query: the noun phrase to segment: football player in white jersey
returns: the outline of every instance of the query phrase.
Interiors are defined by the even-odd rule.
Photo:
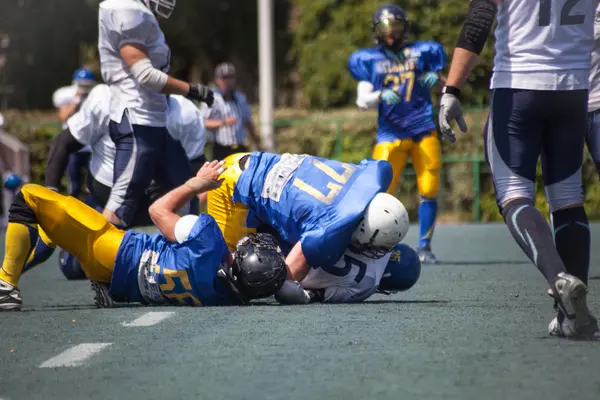
[[[165,143],[169,136],[167,130],[167,94],[183,95],[192,100],[205,102],[211,107],[213,100],[213,92],[203,85],[187,83],[169,76],[170,51],[156,17],[169,18],[175,6],[175,0],[104,0],[99,7],[99,50],[102,74],[111,91],[109,133],[116,146],[115,165],[111,195],[104,211],[105,216],[111,223],[129,226],[133,223],[139,202],[153,178],[163,187],[174,187],[184,183],[192,174],[188,161],[171,153]]]
[[[109,117],[110,90],[108,86],[101,84],[93,89],[85,103],[67,122],[67,128],[57,136],[52,146],[47,163],[45,181],[46,187],[57,190],[64,171],[68,156],[84,146],[90,146],[92,151],[87,182],[90,193],[85,203],[101,212],[110,195],[116,148],[109,135]],[[179,141],[196,173],[205,162],[204,149],[206,134],[201,113],[194,103],[182,96],[169,96],[167,127],[173,139]],[[169,190],[153,185],[143,198],[134,219],[134,225],[138,226],[153,225],[147,210],[151,203]],[[78,262],[66,252],[62,252],[58,262],[63,273],[68,279],[86,279]],[[28,266],[40,264],[40,259],[47,260],[54,250],[51,244],[44,242],[45,235],[41,235],[40,241]]]
[[[460,93],[485,43],[497,14],[496,45],[490,110],[486,130],[486,158],[490,166],[499,208],[513,237],[549,283],[558,313],[549,326],[550,335],[584,338],[591,338],[598,329],[597,321],[589,312],[586,298],[590,251],[590,235],[581,186],[581,172],[584,142],[587,130],[587,103],[593,34],[594,12],[599,0],[472,0],[453,56],[449,74],[440,103],[439,121],[442,134],[452,143],[456,140],[450,124],[455,120],[462,131],[467,131],[460,103]],[[536,164],[541,155],[543,178],[554,226],[554,236],[544,217],[535,207]]]
[[[275,298],[280,304],[306,304],[315,302],[334,303],[351,303],[364,301],[377,291],[387,294],[404,291],[412,287],[420,277],[421,267],[419,256],[415,250],[404,244],[398,244],[384,257],[375,259],[347,250],[341,259],[333,266],[329,268],[312,268],[308,274],[301,282],[286,280]]]
[[[594,47],[591,58],[590,85],[589,92],[588,109],[589,127],[587,139],[587,146],[595,165],[598,174],[600,174],[600,4],[596,10],[594,25]]]
[[[58,117],[64,128],[66,127],[66,120],[78,110],[86,99],[88,95],[97,83],[96,77],[92,71],[85,66],[76,70],[73,75],[72,85],[60,88],[54,92],[52,97],[54,105],[58,112]],[[69,195],[76,197],[79,196],[83,187],[83,177],[90,158],[90,148],[87,146],[78,152],[70,155],[68,167],[68,173]]]

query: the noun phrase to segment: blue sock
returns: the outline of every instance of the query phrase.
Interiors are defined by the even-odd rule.
[[[428,199],[422,197],[421,202],[419,208],[420,230],[420,238],[419,247],[429,246],[433,235],[437,213],[438,203],[436,199]]]

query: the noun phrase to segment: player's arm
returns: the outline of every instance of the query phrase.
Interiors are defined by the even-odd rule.
[[[360,81],[357,86],[357,95],[356,104],[359,108],[363,110],[377,108],[381,100],[381,91],[374,91],[374,87],[373,84],[367,81]]]
[[[125,43],[120,49],[120,53],[122,60],[142,87],[158,92],[166,94],[175,94],[182,95],[192,100],[205,102],[210,108],[214,100],[214,94],[208,87],[198,84],[191,84],[174,78],[157,68],[153,67],[146,49],[142,44],[136,43]]]
[[[300,282],[305,278],[310,270],[310,266],[303,252],[301,243],[299,240],[294,246],[291,250],[286,258],[286,263],[288,267],[288,279],[293,280]]]
[[[227,168],[223,166],[224,162],[214,161],[205,163],[203,167],[199,170],[196,176],[190,179],[184,184],[170,191],[154,202],[149,209],[149,214],[154,224],[169,241],[177,242],[176,227],[178,222],[182,217],[177,214],[180,209],[190,201],[193,197],[219,187],[223,180],[218,178]]]
[[[67,121],[69,117],[75,113],[79,104],[80,100],[78,97],[75,102],[65,105],[61,106],[58,111],[58,116],[61,123],[63,123]]]
[[[483,49],[492,28],[500,0],[471,0],[470,2],[468,14],[464,22],[453,56],[447,81],[446,86],[458,89],[462,88],[466,82],[468,76],[476,64],[478,60],[479,55]]]
[[[468,127],[464,119],[459,97],[466,80],[478,61],[479,55],[483,49],[491,30],[500,0],[471,0],[468,13],[464,23],[455,49],[446,84],[443,90],[443,94],[440,100],[439,123],[441,136],[451,142],[457,140],[451,126],[452,121],[456,121],[461,131],[468,132]]]
[[[51,145],[46,166],[45,177],[45,186],[57,192],[68,163],[69,155],[78,151],[85,146],[74,138],[69,129],[67,128],[60,133],[54,140]]]

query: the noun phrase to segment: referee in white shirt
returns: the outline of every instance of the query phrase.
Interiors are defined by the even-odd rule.
[[[218,88],[215,92],[215,101],[208,117],[205,121],[205,126],[210,132],[214,142],[212,158],[216,160],[221,160],[232,154],[249,151],[244,143],[249,134],[255,144],[260,148],[260,141],[253,123],[251,110],[244,95],[235,89],[236,83],[236,70],[232,64],[227,62],[217,65],[215,72],[215,80]]]

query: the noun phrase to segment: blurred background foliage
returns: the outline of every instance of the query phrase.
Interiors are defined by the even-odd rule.
[[[371,155],[377,116],[372,112],[360,112],[353,106],[356,83],[347,72],[346,65],[348,55],[359,47],[372,46],[371,19],[374,10],[385,2],[370,0],[275,0],[276,88],[276,139],[278,152],[308,153],[355,162]],[[50,141],[60,128],[53,111],[30,111],[51,108],[51,95],[58,87],[70,84],[72,72],[83,63],[97,69],[97,0],[1,0],[0,5],[0,34],[8,34],[11,40],[5,67],[0,73],[0,84],[10,83],[15,92],[8,98],[7,130],[31,146],[33,182],[43,182],[45,161]],[[172,74],[192,81],[211,82],[215,65],[227,59],[238,65],[239,85],[252,102],[257,102],[258,84],[257,5],[255,0],[178,0],[176,11],[170,19],[161,23],[172,50]],[[501,219],[496,206],[489,172],[484,162],[461,161],[448,163],[444,166],[441,199],[442,220],[473,220],[477,179],[481,190],[481,221],[497,221]],[[468,5],[464,0],[391,0],[405,9],[411,22],[411,39],[436,40],[444,45],[450,60]],[[493,52],[492,36],[464,92],[465,103],[471,106],[467,116],[471,130],[452,145],[443,142],[444,155],[454,160],[467,157],[478,159],[483,155],[483,128],[487,114],[488,88]],[[583,169],[587,208],[591,218],[600,218],[600,189],[593,166],[588,160]],[[417,216],[418,198],[414,176],[409,167],[399,186],[398,193],[414,220]],[[537,198],[540,206],[546,208],[544,196]],[[543,188],[538,183],[538,193],[543,196]]]

